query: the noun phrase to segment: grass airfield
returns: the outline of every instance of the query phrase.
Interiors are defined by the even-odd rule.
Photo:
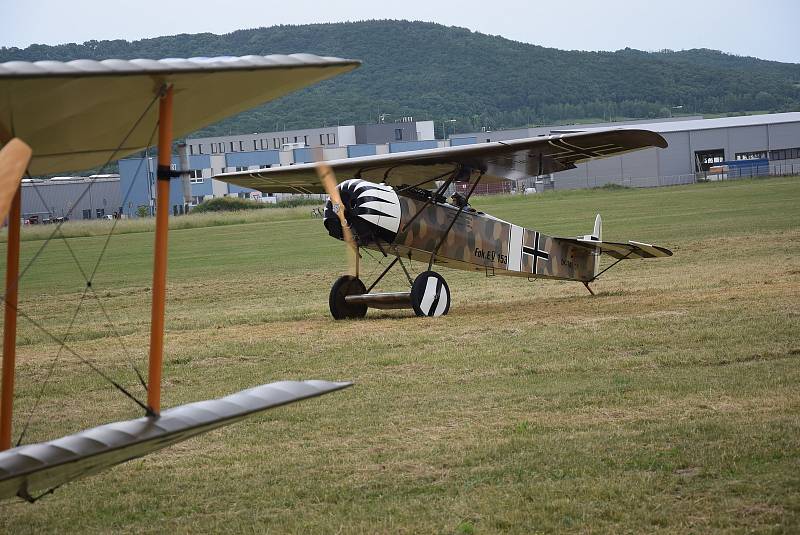
[[[163,401],[164,407],[215,397],[274,380],[318,378],[356,381],[354,388],[282,408],[63,487],[36,504],[0,503],[0,531],[12,533],[71,532],[197,533],[202,532],[344,533],[721,532],[793,533],[800,526],[800,179],[782,178],[642,190],[560,192],[534,197],[476,198],[476,208],[552,235],[588,234],[596,212],[603,214],[605,240],[641,240],[671,247],[674,258],[623,262],[596,282],[594,298],[578,283],[493,278],[442,269],[453,294],[450,315],[435,320],[414,318],[409,311],[370,311],[365,321],[333,322],[326,309],[329,286],[344,266],[344,250],[306,210],[259,216],[231,225],[178,229],[171,233]],[[122,338],[121,346],[92,293],[85,299],[69,341],[73,347],[144,398],[131,364],[144,370],[148,345],[152,234],[147,228],[114,236],[93,285]],[[135,406],[74,358],[62,353],[26,435],[26,442],[46,440],[102,423],[140,416]],[[21,309],[62,337],[85,285],[64,241],[54,240],[22,280]],[[33,407],[58,347],[20,318],[15,438]],[[105,239],[84,231],[68,245],[89,272]],[[31,234],[23,244],[23,266],[43,242]],[[400,270],[385,279],[379,290],[404,288]],[[382,269],[367,257],[364,274]]]

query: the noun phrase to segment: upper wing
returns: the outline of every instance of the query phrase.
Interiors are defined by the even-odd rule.
[[[327,161],[341,181],[354,177],[395,185],[422,185],[425,178],[430,182],[460,169],[458,180],[468,181],[483,172],[482,182],[494,182],[541,175],[573,168],[579,163],[596,158],[602,158],[650,147],[667,148],[667,142],[656,132],[631,129],[615,129],[565,134],[496,142],[361,157]],[[257,170],[220,174],[215,179],[268,193],[323,193],[313,163]]]
[[[153,126],[157,120],[158,106],[151,105],[161,86],[168,82],[174,86],[173,125],[174,136],[180,137],[226,117],[272,100],[298,89],[356,68],[358,61],[304,54],[284,55],[150,60],[146,59],[97,61],[93,60],[25,62],[0,63],[0,143],[17,136],[34,149],[29,171],[34,175],[90,168],[144,149],[152,142]]]
[[[672,251],[664,247],[633,241],[627,243],[609,242],[576,238],[554,238],[559,241],[567,242],[587,248],[595,251],[599,250],[602,254],[606,254],[617,259],[636,259],[647,258],[668,257],[673,255]]]

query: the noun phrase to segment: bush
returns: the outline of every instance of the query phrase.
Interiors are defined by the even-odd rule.
[[[221,197],[207,200],[195,207],[191,213],[217,212],[236,211],[245,210],[262,209],[266,207],[263,203],[236,197]]]
[[[291,208],[303,206],[319,206],[323,204],[323,201],[319,199],[310,199],[302,197],[294,197],[275,203],[265,203],[234,197],[222,197],[212,199],[205,201],[193,209],[191,213],[218,212],[261,209],[276,208]]]

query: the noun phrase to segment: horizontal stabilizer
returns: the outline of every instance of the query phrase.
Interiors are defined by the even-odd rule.
[[[311,380],[276,382],[248,389],[220,399],[197,402],[168,409],[157,418],[145,417],[103,425],[48,442],[21,446],[0,453],[0,500],[18,496],[30,500],[30,494],[38,490],[56,487],[76,479],[99,472],[113,466],[145,455],[206,432],[243,419],[261,411],[346,388],[353,383]]]
[[[594,251],[599,250],[602,254],[606,254],[616,259],[636,259],[647,258],[668,257],[674,254],[669,249],[659,246],[633,241],[627,243],[609,242],[601,241],[583,238],[554,238],[561,242],[566,242],[585,247]]]

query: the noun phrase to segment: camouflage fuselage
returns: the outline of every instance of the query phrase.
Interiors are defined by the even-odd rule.
[[[432,252],[436,250],[434,264],[456,269],[485,272],[491,275],[501,275],[589,281],[594,277],[597,257],[591,250],[565,242],[530,229],[526,229],[467,207],[459,213],[458,208],[448,203],[427,203],[420,199],[407,197],[402,195],[398,196],[400,219],[394,240],[387,246],[381,242],[383,249],[402,257],[428,263]],[[379,250],[374,244],[364,243],[366,247]],[[446,231],[456,217],[449,232]]]

